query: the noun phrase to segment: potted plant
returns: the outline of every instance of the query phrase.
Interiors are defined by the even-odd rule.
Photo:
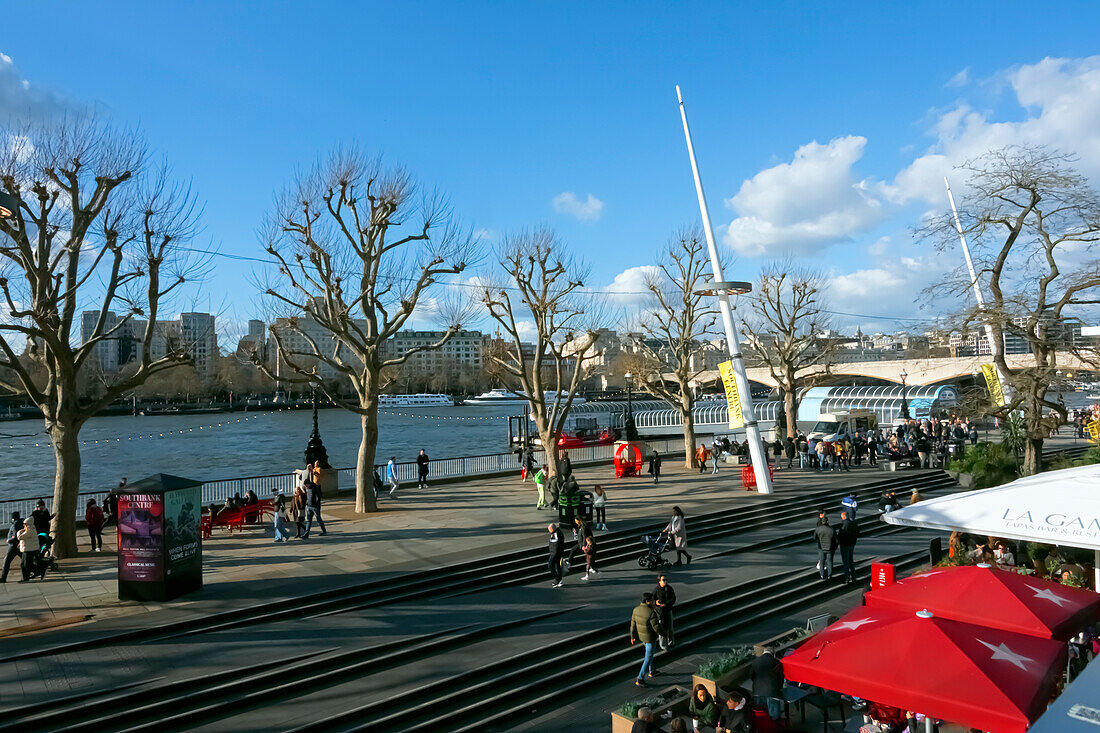
[[[638,710],[644,707],[649,707],[653,712],[656,718],[660,720],[669,712],[675,715],[681,714],[686,711],[690,698],[690,692],[679,686],[670,686],[659,691],[624,702],[617,711],[611,712],[612,722],[612,733],[630,733],[636,719]]]
[[[693,675],[692,688],[700,684],[704,685],[712,696],[717,696],[720,690],[727,691],[747,679],[751,662],[755,658],[755,654],[751,646],[742,645],[732,648],[729,652],[709,658],[702,663]]]

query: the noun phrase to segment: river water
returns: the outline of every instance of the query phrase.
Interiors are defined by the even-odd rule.
[[[82,491],[114,487],[124,475],[130,482],[154,473],[169,473],[203,481],[288,472],[302,466],[304,449],[312,427],[312,413],[307,410],[172,416],[116,416],[93,418],[82,428]],[[520,406],[461,406],[455,407],[385,409],[380,412],[380,440],[375,462],[384,463],[392,454],[400,461],[411,461],[422,447],[433,459],[505,452],[508,447],[507,416],[522,413]],[[42,433],[42,422],[35,419],[0,423],[0,499],[51,494],[55,470],[52,449]],[[320,431],[332,465],[339,468],[355,466],[361,431],[359,417],[335,408],[319,412]],[[1065,393],[1065,403],[1070,409],[1088,404],[1083,393]]]
[[[302,466],[304,449],[312,428],[312,413],[307,410],[284,411],[168,416],[111,416],[90,419],[82,429],[82,490],[106,489],[116,485],[123,475],[131,481],[160,472],[206,480],[289,472]],[[452,407],[387,409],[380,414],[380,438],[376,461],[385,462],[392,454],[400,461],[411,461],[422,447],[433,459],[507,451],[507,416],[522,413],[522,408],[511,406]],[[0,498],[51,494],[55,470],[52,448],[42,433],[41,420],[19,420],[0,424]],[[361,433],[360,417],[338,409],[326,409],[319,412],[319,428],[332,465],[339,468],[355,466]]]

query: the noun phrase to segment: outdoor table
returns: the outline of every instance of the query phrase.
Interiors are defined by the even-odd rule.
[[[783,698],[785,706],[786,719],[790,720],[790,704],[795,703],[798,707],[801,722],[805,723],[805,699],[810,693],[806,688],[790,685],[786,685],[783,689]]]

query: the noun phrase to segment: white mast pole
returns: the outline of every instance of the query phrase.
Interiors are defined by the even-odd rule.
[[[758,490],[762,494],[772,493],[770,476],[757,422],[748,380],[743,361],[740,344],[727,291],[718,289],[718,301],[741,403],[747,438]],[[686,112],[678,84],[676,88],[689,156],[699,203],[704,231],[708,246],[715,282],[725,282],[689,129]]]
[[[980,286],[957,211],[952,192],[947,178],[945,176],[944,180],[951,208],[953,213],[954,221],[969,273],[973,290],[979,310],[984,310],[984,301]],[[993,331],[990,325],[986,319],[984,330],[992,353],[995,357],[998,352]]]

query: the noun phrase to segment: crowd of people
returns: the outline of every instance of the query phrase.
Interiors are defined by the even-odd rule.
[[[315,520],[318,525],[322,536],[328,533],[321,515],[323,492],[321,485],[323,467],[317,461],[297,471],[293,495],[288,497],[280,488],[275,490],[273,506],[274,543],[287,542],[290,538],[288,525],[294,523],[296,531],[294,539],[309,539]]]
[[[23,518],[19,511],[12,512],[6,538],[7,548],[0,583],[6,583],[11,566],[16,558],[20,558],[21,583],[28,582],[35,578],[44,579],[47,571],[51,565],[49,551],[53,541],[50,532],[50,525],[54,515],[48,510],[45,500],[40,499],[29,517]]]

